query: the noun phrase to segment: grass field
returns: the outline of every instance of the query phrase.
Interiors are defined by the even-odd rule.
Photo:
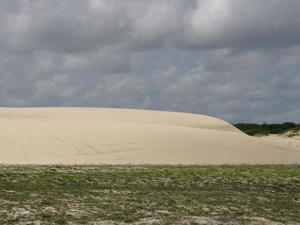
[[[71,166],[24,166],[0,165],[0,218],[1,224],[194,224],[300,224],[300,166],[296,165],[291,166],[271,165],[249,166],[183,166],[147,165],[135,166],[131,165]]]

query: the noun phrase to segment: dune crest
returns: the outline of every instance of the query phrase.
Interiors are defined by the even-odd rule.
[[[244,164],[281,163],[285,164],[300,163],[300,152],[279,143],[266,141],[246,135],[225,121],[209,116],[186,113],[126,109],[92,108],[0,108],[0,163],[25,164],[79,164],[83,163],[120,164],[128,163],[135,164],[147,163],[153,164]]]

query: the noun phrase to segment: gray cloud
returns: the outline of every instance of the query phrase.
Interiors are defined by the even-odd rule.
[[[178,0],[94,0],[82,1],[70,0],[66,1],[52,0],[22,0],[0,2],[0,106],[87,106],[120,107],[170,110],[209,114],[234,122],[273,122],[292,121],[299,122],[300,108],[297,103],[300,98],[300,29],[299,2],[290,0],[286,1],[274,0],[270,1],[252,0],[192,0],[188,1]]]
[[[183,46],[194,48],[222,48],[226,47],[235,48],[258,48],[265,47],[274,48],[295,45],[299,44],[300,32],[298,28],[300,24],[298,13],[300,9],[300,3],[296,1],[285,1],[285,3],[279,0],[266,1],[256,0],[251,1],[247,0],[240,1],[236,0],[221,0],[219,1],[198,1],[196,7],[192,9],[186,18],[183,29],[182,42]]]

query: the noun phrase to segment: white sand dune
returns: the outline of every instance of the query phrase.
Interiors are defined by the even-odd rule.
[[[83,163],[120,164],[128,163],[133,164],[223,164],[275,164],[280,163],[285,164],[300,163],[300,151],[284,144],[251,137],[246,135],[228,123],[219,119],[207,116],[194,114],[170,112],[123,109],[93,108],[0,108],[0,163],[17,164],[79,164]]]
[[[298,151],[300,151],[300,133],[296,136],[288,137],[287,135],[283,135],[273,134],[266,136],[258,137],[256,138],[262,139],[266,142],[273,143],[277,143],[286,146],[287,144],[289,148]]]

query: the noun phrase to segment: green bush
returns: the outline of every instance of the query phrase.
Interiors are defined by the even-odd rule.
[[[286,132],[290,130],[299,130],[300,128],[300,124],[296,124],[291,122],[284,122],[286,123],[276,124],[265,124],[267,123],[261,124],[246,123],[242,123],[232,124],[236,127],[247,134],[252,136],[259,135],[278,134]]]

